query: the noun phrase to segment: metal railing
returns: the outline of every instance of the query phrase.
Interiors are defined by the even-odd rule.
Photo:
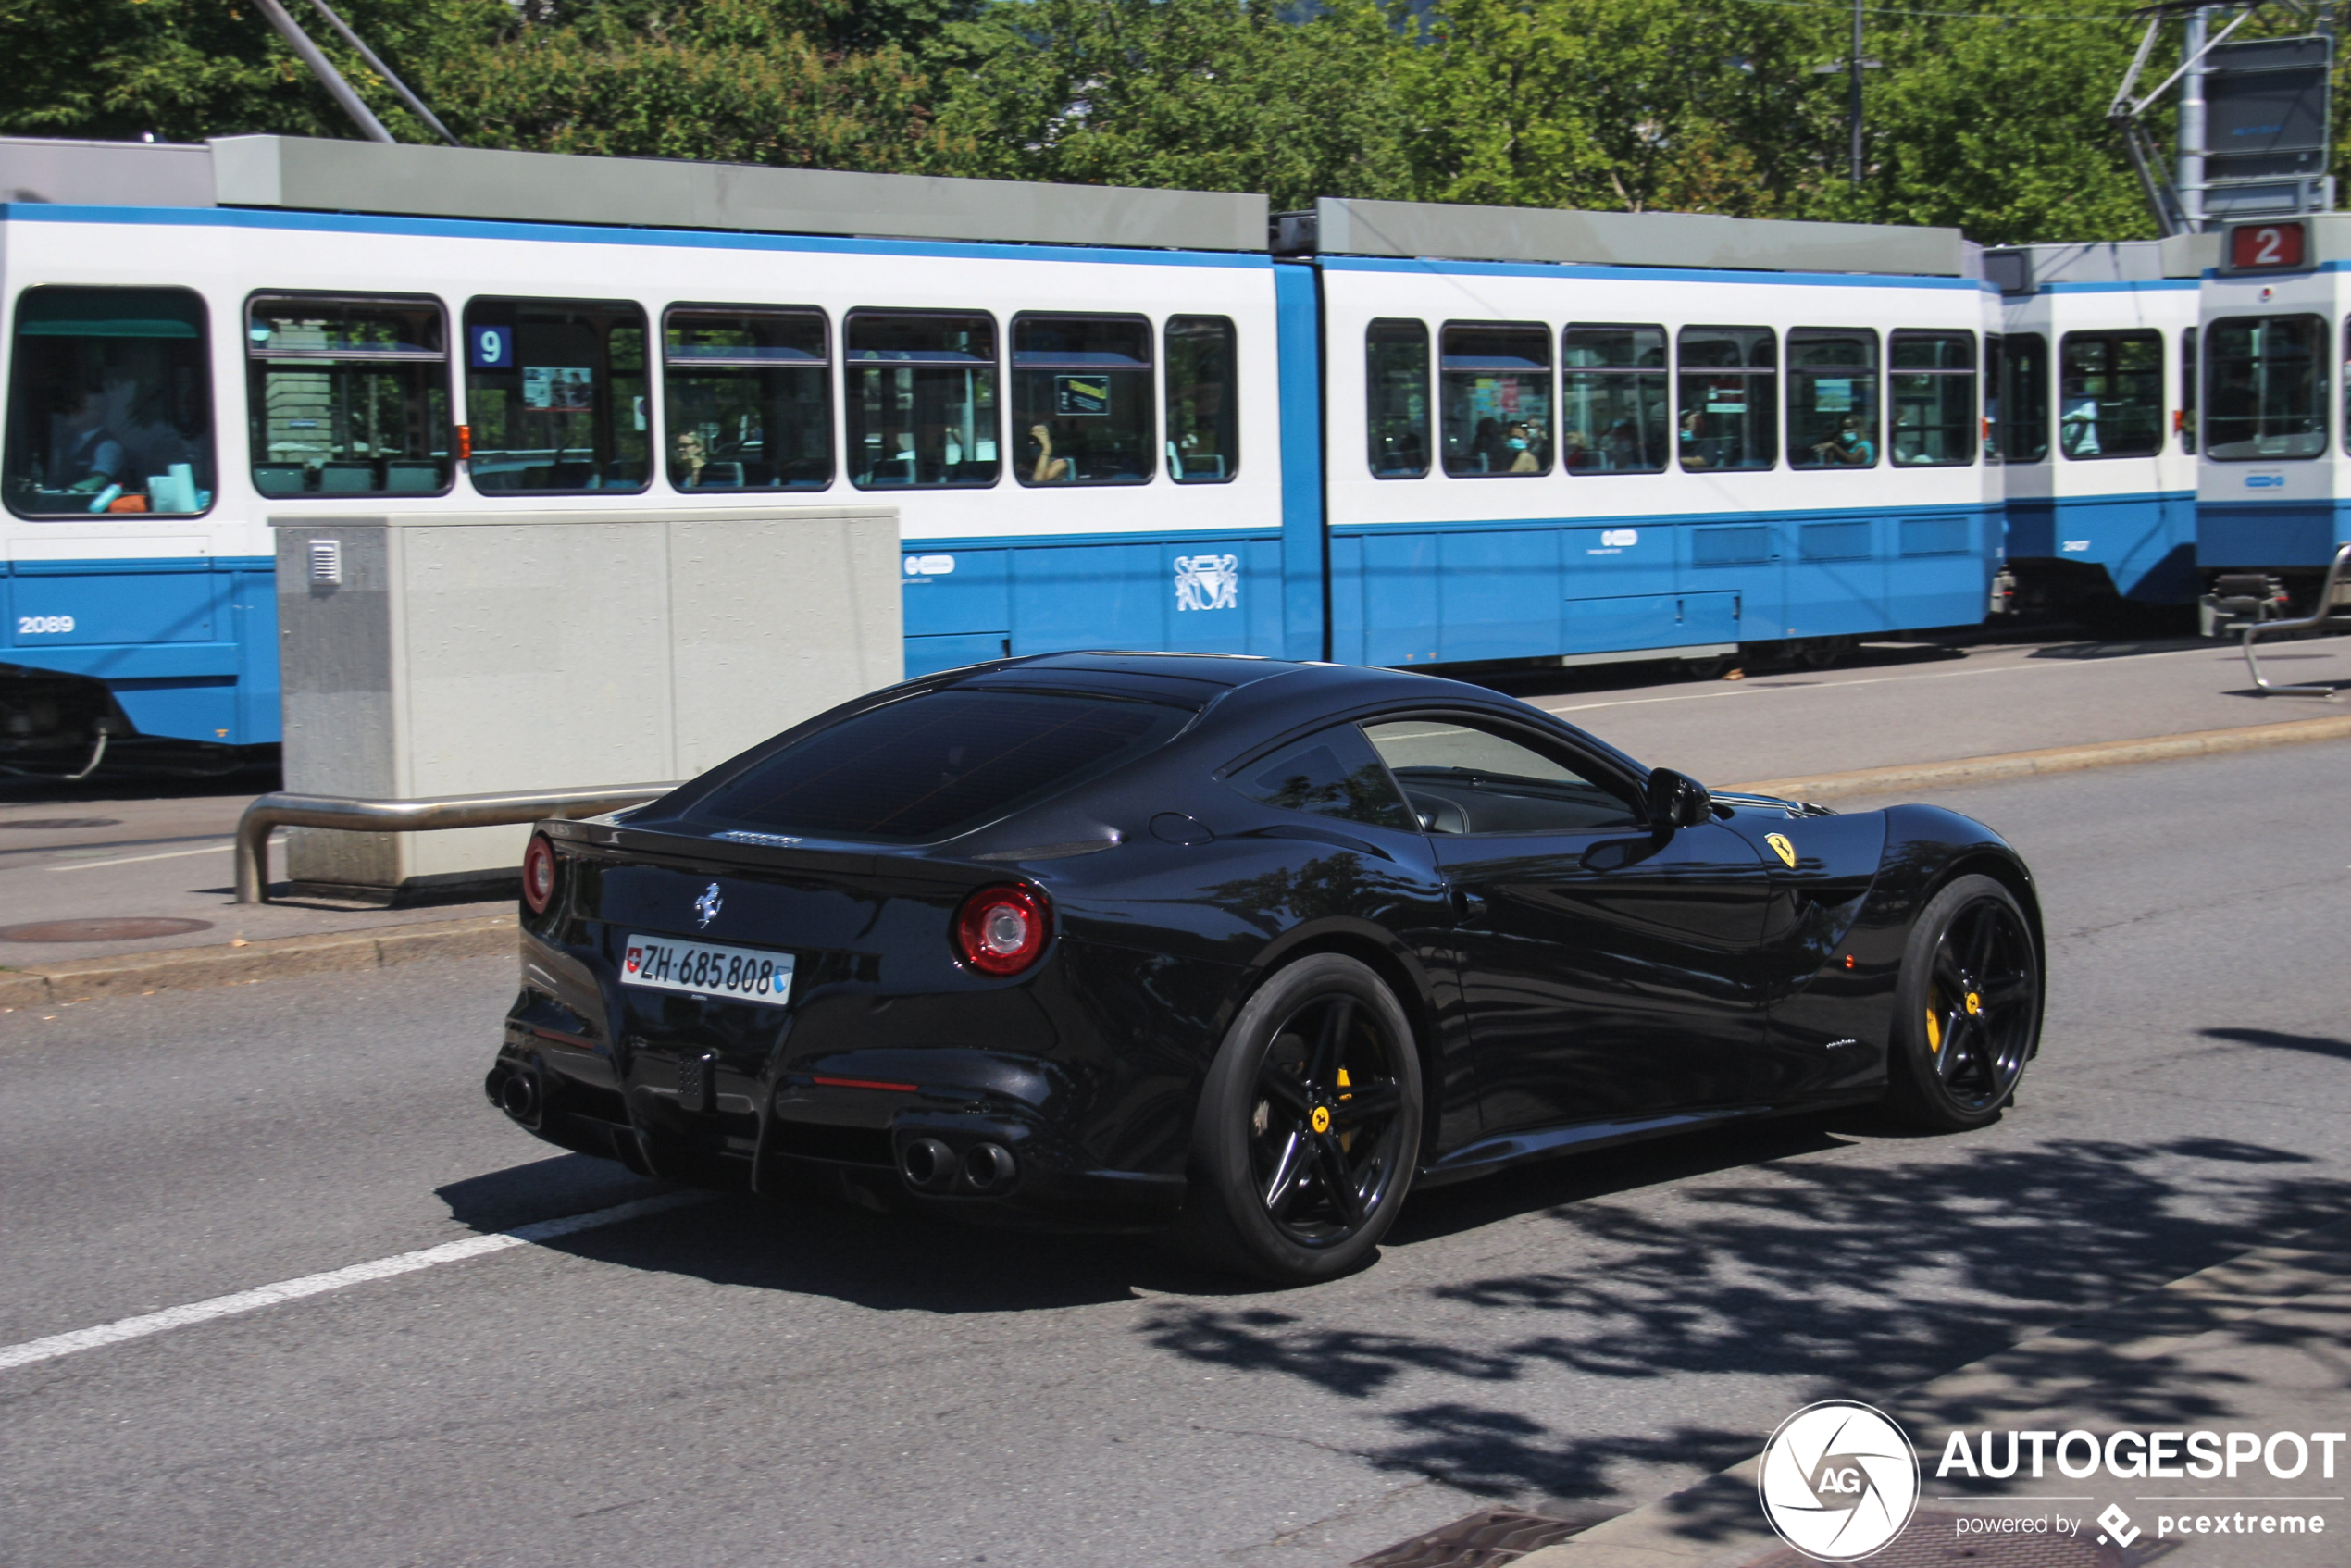
[[[2251,617],[2219,628],[2242,631],[2242,650],[2256,686],[2264,694],[2315,697],[2336,701],[2341,693],[2334,688],[2305,685],[2272,685],[2263,673],[2254,648],[2258,638],[2273,634],[2315,629],[2337,618],[2335,603],[2338,585],[2351,562],[2351,541],[2339,545],[2320,590],[2313,613],[2297,618],[2270,620],[2258,618],[2267,606],[2266,601],[2251,597],[2216,597],[2212,602],[2217,610]],[[2345,606],[2346,615],[2351,615],[2351,606]]]
[[[258,796],[242,815],[235,840],[235,902],[267,902],[267,843],[270,833],[280,825],[355,831],[404,832],[527,824],[546,818],[591,816],[653,801],[678,788],[675,782],[591,789],[394,800],[368,800],[280,792]]]

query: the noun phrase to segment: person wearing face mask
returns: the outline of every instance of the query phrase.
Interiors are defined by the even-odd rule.
[[[1875,443],[1862,431],[1860,416],[1846,416],[1835,436],[1814,445],[1811,449],[1825,466],[1873,467],[1876,461]]]
[[[1534,450],[1529,428],[1524,424],[1517,424],[1511,427],[1504,449],[1509,455],[1508,472],[1514,474],[1529,474],[1541,472],[1541,463]]]

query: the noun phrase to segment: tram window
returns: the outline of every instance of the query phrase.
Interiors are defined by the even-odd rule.
[[[2036,333],[2009,333],[2003,340],[2000,404],[1996,416],[1996,433],[2006,464],[2032,464],[2046,460],[2049,447],[2048,349],[2046,337]]]
[[[1439,367],[1444,469],[1454,477],[1536,475],[1550,470],[1550,333],[1540,325],[1447,323],[1442,330]]]
[[[1770,469],[1777,462],[1777,345],[1773,332],[1766,327],[1685,327],[1678,335],[1679,380],[1676,442],[1682,468],[1694,471]]]
[[[18,300],[5,463],[0,478],[11,511],[27,517],[69,517],[99,513],[194,515],[209,510],[216,489],[205,307],[199,296],[185,290],[42,287],[26,290]]]
[[[1569,326],[1562,336],[1561,467],[1570,474],[1663,471],[1671,440],[1665,331],[1660,327]]]
[[[2198,419],[2199,392],[2197,337],[2196,328],[2183,330],[2180,339],[2182,368],[2181,388],[2181,412],[2177,422],[2183,451],[2193,455],[2198,449]]]
[[[1427,328],[1418,320],[1385,319],[1372,321],[1366,334],[1366,410],[1369,466],[1375,477],[1385,479],[1421,478],[1428,474],[1430,436],[1429,400],[1430,355]]]
[[[1984,447],[1984,455],[1988,465],[2003,463],[2002,431],[1999,425],[2001,399],[2004,383],[2004,344],[2002,333],[1985,333],[1984,339],[1984,359],[1983,373],[1984,406],[1982,419]]]
[[[678,490],[815,490],[829,485],[833,472],[827,320],[818,310],[678,306],[666,311],[664,327],[664,408],[669,482]]]
[[[445,493],[451,486],[453,439],[443,312],[432,299],[255,296],[247,307],[247,352],[253,479],[265,496]]]
[[[645,315],[627,302],[477,298],[466,306],[466,405],[471,444],[468,468],[475,489],[487,494],[643,490],[649,485],[651,442]]]
[[[1788,331],[1788,405],[1790,462],[1793,467],[1814,469],[1873,468],[1878,463],[1878,337],[1869,329],[1798,328]]]
[[[1000,474],[996,322],[985,314],[855,311],[845,325],[846,406],[850,478],[860,489],[989,486]]]
[[[1963,466],[1973,461],[1976,444],[1974,337],[1967,332],[1895,331],[1888,342],[1889,396],[1892,415],[1889,449],[1895,466]]]
[[[2317,315],[2221,318],[2210,324],[2206,342],[2205,455],[2219,462],[2312,458],[2326,448],[2326,325]]]
[[[1013,422],[1018,436],[1014,478],[1024,485],[1146,483],[1153,475],[1151,336],[1149,321],[1138,317],[1016,315],[1013,326]]]
[[[1179,483],[1223,482],[1237,476],[1238,462],[1238,376],[1237,336],[1232,321],[1221,317],[1178,316],[1168,318],[1164,330],[1167,453],[1171,477]]]
[[[2154,455],[2162,450],[2168,404],[2163,372],[2163,340],[2158,330],[2067,333],[2061,341],[2059,410],[2059,448],[2065,457],[2077,460]]]

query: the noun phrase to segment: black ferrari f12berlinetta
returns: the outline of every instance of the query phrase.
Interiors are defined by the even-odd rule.
[[[1928,1127],[1963,1131],[1999,1116],[2039,1043],[2045,944],[2032,876],[1998,834],[1950,811],[1915,804],[1844,815],[1797,802],[1713,792],[1670,768],[1649,768],[1541,709],[1478,687],[1410,672],[1207,655],[1071,653],[1002,661],[904,682],[809,720],[637,810],[537,828],[524,863],[522,980],[486,1088],[504,1113],[545,1139],[667,1178],[780,1194],[825,1183],[945,1212],[1084,1226],[1172,1226],[1203,1255],[1281,1282],[1327,1278],[1368,1258],[1414,1186],[1459,1180],[1551,1154],[1774,1114],[1878,1100]]]

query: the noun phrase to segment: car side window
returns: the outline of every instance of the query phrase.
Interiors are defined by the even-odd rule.
[[[1244,795],[1269,805],[1407,831],[1416,825],[1387,768],[1355,726],[1339,724],[1237,768],[1229,781]]]
[[[1366,735],[1404,791],[1407,802],[1423,828],[1433,833],[1562,833],[1605,831],[1639,826],[1632,803],[1549,755],[1486,728],[1437,719],[1410,719],[1365,725]]]

